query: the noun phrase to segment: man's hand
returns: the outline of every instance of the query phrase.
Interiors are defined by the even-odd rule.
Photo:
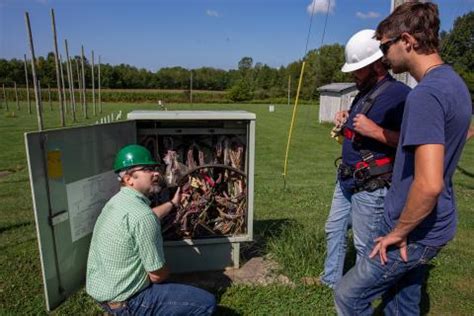
[[[474,126],[471,126],[468,131],[466,139],[466,141],[473,137],[474,137]]]
[[[341,111],[337,112],[334,118],[333,122],[336,126],[340,126],[344,124],[349,116],[349,112],[347,111]]]
[[[181,200],[181,196],[180,187],[178,187],[171,201],[172,201],[173,205],[177,205],[176,206],[180,205]]]
[[[153,208],[151,209],[160,220],[170,213],[173,208],[173,206],[179,206],[180,204],[181,198],[181,194],[179,186],[178,188],[172,199],[169,201]]]
[[[386,235],[387,236],[379,237],[375,240],[376,243],[372,251],[368,257],[373,258],[378,254],[379,254],[381,264],[384,265],[388,262],[387,253],[387,248],[392,245],[397,246],[400,250],[400,255],[403,261],[408,262],[407,247],[407,238],[400,235],[393,231]]]
[[[369,119],[366,115],[362,114],[358,114],[354,117],[353,122],[353,124],[354,130],[358,133],[363,136],[374,138],[376,138],[377,133],[380,133],[381,129],[381,127],[376,124],[373,120]]]

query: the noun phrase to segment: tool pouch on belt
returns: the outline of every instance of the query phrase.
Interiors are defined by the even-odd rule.
[[[343,180],[353,177],[353,174],[354,170],[352,167],[345,164],[341,162],[338,167],[337,169],[337,173],[338,177],[339,178]]]
[[[385,157],[380,159],[375,159],[374,155],[369,150],[361,150],[362,160],[361,162],[357,163],[354,169],[353,176],[356,186],[355,192],[366,191],[372,192],[380,188],[389,187],[393,165],[393,158],[389,157]]]
[[[356,188],[354,189],[354,193],[365,191],[372,192],[378,189],[386,187],[390,187],[390,177],[386,177],[388,178],[386,180],[385,177],[377,177],[379,178],[375,178],[369,179],[364,182],[357,184],[357,180],[356,183]]]
[[[341,157],[335,160],[335,164],[337,167],[337,174],[339,179],[344,180],[351,178],[354,179],[355,188],[353,190],[354,193],[365,191],[371,192],[384,187],[390,187],[393,164],[393,157],[386,157],[375,159],[374,155],[369,150],[361,150],[362,161],[358,162],[354,167],[346,164],[342,162],[338,164],[336,163],[343,158]]]

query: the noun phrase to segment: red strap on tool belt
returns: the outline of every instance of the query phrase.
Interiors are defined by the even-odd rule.
[[[390,164],[392,164],[394,160],[392,157],[382,157],[384,158],[376,159],[372,162],[374,162],[376,167],[381,167]],[[359,161],[361,162],[357,162],[355,166],[355,169],[361,169],[359,168],[369,167],[369,163],[368,163],[365,161]]]
[[[353,175],[354,179],[359,182],[362,183],[370,179],[386,175],[391,173],[393,169],[393,158],[388,156],[383,158],[375,159],[373,153],[367,150],[361,150],[362,161],[355,164],[355,169]]]

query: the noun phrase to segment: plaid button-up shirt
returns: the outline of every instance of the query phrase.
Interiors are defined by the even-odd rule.
[[[90,246],[87,267],[86,292],[99,302],[114,301],[123,301],[145,288],[150,284],[147,272],[156,271],[164,266],[163,244],[159,219],[154,214],[149,206],[150,202],[144,195],[133,189],[126,187],[122,187],[119,193],[112,197],[104,207],[96,222]]]

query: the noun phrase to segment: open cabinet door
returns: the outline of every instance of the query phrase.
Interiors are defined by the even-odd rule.
[[[83,285],[85,280],[88,251],[94,224],[102,208],[109,198],[119,190],[119,184],[112,169],[115,156],[120,148],[137,141],[135,120],[125,122],[61,129],[39,132],[25,133],[25,139],[33,203],[37,232],[47,310],[52,310]]]

